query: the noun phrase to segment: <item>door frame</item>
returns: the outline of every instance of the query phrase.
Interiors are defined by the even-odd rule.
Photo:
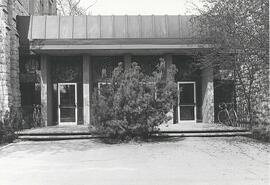
[[[77,108],[78,110],[77,103],[77,83],[58,83],[58,121],[59,126],[68,125],[77,125],[78,121]],[[59,87],[62,85],[74,85],[75,87],[75,122],[61,122],[60,115],[61,117],[60,106],[60,89]]]
[[[191,123],[196,123],[197,121],[197,112],[196,97],[196,82],[194,81],[178,81],[177,84],[177,88],[178,96],[177,94],[178,99],[177,101],[178,105],[177,103],[178,107],[177,105],[178,117],[178,123],[188,122]],[[194,120],[182,120],[181,122],[180,118],[181,114],[180,116],[180,90],[179,88],[180,84],[193,84],[194,90]]]

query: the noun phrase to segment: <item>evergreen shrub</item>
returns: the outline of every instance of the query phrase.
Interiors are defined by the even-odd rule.
[[[176,101],[177,93],[177,85],[174,80],[174,77],[177,71],[176,67],[173,64],[166,69],[164,60],[160,58],[160,62],[156,67],[152,75],[147,75],[142,73],[141,68],[137,63],[132,63],[130,67],[125,70],[120,62],[113,72],[112,77],[103,80],[103,86],[95,89],[92,100],[90,132],[103,136],[114,141],[126,141],[147,139],[153,131],[157,131],[159,125],[173,118],[167,115],[172,109]]]

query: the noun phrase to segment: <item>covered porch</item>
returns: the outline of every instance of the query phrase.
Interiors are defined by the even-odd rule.
[[[42,16],[21,17],[20,21],[30,25],[24,38],[29,43],[28,47],[30,52],[26,58],[37,58],[36,62],[39,63],[40,93],[40,100],[41,110],[45,125],[43,126],[66,125],[89,125],[91,118],[91,98],[94,88],[103,88],[106,82],[102,81],[102,74],[105,70],[106,75],[110,76],[114,68],[121,61],[127,69],[132,62],[138,62],[143,71],[149,74],[153,71],[160,58],[164,58],[167,66],[175,64],[179,71],[175,79],[178,84],[178,89],[185,89],[180,94],[179,90],[177,105],[171,113],[174,119],[170,124],[174,124],[187,122],[192,123],[214,123],[214,99],[213,76],[213,69],[209,68],[201,70],[197,70],[193,69],[191,64],[195,62],[194,57],[197,53],[209,52],[211,45],[207,44],[201,44],[196,37],[195,29],[194,25],[189,22],[189,17],[185,16],[163,16],[59,16]]]

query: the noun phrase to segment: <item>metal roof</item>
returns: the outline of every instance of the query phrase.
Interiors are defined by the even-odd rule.
[[[187,39],[196,36],[196,27],[189,21],[192,16],[174,15],[131,15],[117,16],[111,15],[113,16],[31,16],[29,24],[28,35],[28,40],[51,39],[126,39],[134,38],[139,39],[145,39],[149,38],[154,39],[160,39],[164,38],[171,39]]]

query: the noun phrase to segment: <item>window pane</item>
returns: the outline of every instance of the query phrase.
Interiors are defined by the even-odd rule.
[[[180,104],[194,104],[194,85],[192,84],[179,84],[180,94]]]
[[[180,106],[180,120],[192,120],[196,119],[194,117],[194,106]]]
[[[152,75],[152,74],[159,62],[160,56],[132,56],[132,62],[135,62],[140,66],[143,73],[148,75]]]
[[[61,121],[62,122],[75,122],[75,108],[61,108],[60,110],[61,118],[60,117]]]
[[[63,106],[74,106],[75,104],[75,86],[73,85],[60,85],[60,105]]]

